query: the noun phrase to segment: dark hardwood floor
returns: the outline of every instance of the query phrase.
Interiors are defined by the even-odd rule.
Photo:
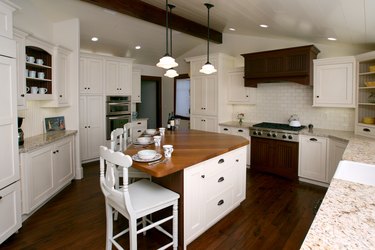
[[[324,196],[327,189],[307,184],[291,182],[285,179],[248,170],[246,200],[226,217],[216,224],[187,247],[190,249],[299,249],[314,217],[314,207]],[[99,164],[96,162],[84,165],[84,179],[75,181],[24,222],[22,228],[1,245],[0,249],[105,249],[105,214],[104,199],[99,186]],[[157,230],[151,230],[144,238],[141,234],[138,238],[139,249],[156,249],[167,241]],[[120,227],[126,226],[127,222],[121,217],[116,224]],[[128,238],[124,236],[123,246],[128,248]]]

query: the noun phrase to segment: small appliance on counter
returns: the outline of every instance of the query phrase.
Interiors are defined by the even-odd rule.
[[[22,123],[24,118],[22,117],[18,117],[18,143],[19,145],[23,145],[24,143],[24,133],[22,129],[21,130]]]
[[[301,127],[301,122],[300,124],[299,118],[297,114],[293,114],[289,119],[288,122],[289,120],[289,126],[294,127]]]

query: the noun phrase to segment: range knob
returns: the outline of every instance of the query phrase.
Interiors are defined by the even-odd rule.
[[[258,130],[257,135],[262,135],[262,131],[259,131]]]
[[[285,134],[283,135],[282,136],[283,139],[287,139],[287,137]]]
[[[277,133],[274,132],[272,135],[274,138],[277,137]]]
[[[270,131],[269,133],[268,131],[267,136],[270,137],[271,135]]]
[[[253,135],[257,135],[257,132],[255,131],[253,131]]]
[[[290,135],[289,134],[288,139],[292,140],[290,139],[293,139],[292,135]]]

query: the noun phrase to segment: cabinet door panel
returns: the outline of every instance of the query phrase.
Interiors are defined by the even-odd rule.
[[[205,83],[203,86],[203,93],[205,102],[203,102],[204,104],[204,114],[209,115],[217,115],[217,105],[218,107],[217,98],[218,94],[217,93],[217,76],[207,76],[209,77],[205,77]]]
[[[69,65],[68,56],[62,53],[59,53],[57,57],[57,67],[58,73],[57,71],[58,80],[57,78],[58,102],[60,104],[68,104],[69,102],[68,96],[69,92],[69,80],[68,82],[69,76]]]
[[[57,143],[54,151],[55,152],[54,157],[55,157],[54,162],[54,182],[57,187],[61,187],[67,183],[71,180],[74,174],[73,165],[73,143],[71,138],[68,139],[60,141],[62,142]]]
[[[106,64],[106,73],[105,71],[106,79],[105,83],[106,87],[106,93],[109,94],[116,94],[119,90],[118,91],[119,77],[119,69],[118,64],[117,62],[107,61]]]
[[[88,92],[98,94],[102,93],[103,72],[103,68],[102,61],[97,59],[89,59],[87,62],[87,66],[85,69],[87,72],[87,76],[86,74],[88,87],[90,88]]]
[[[140,103],[141,101],[141,71],[139,70],[134,70],[132,74],[132,97],[131,101],[133,102]]]
[[[326,155],[327,145],[326,138],[317,137],[301,136],[300,139],[300,152],[299,175],[302,177],[324,182],[327,181],[327,177],[326,172],[327,172],[326,159]]]
[[[120,63],[119,66],[119,90],[121,94],[126,95],[131,95],[132,93],[132,65],[128,63]]]
[[[203,88],[204,78],[202,77],[193,77],[195,78],[191,78],[191,113],[194,114],[204,114],[203,109],[205,105],[204,106],[203,99]]]

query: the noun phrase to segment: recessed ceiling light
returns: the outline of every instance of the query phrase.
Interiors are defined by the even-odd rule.
[[[136,51],[137,50],[141,49],[141,47],[142,46],[138,45],[136,46],[135,47]]]
[[[230,31],[236,31],[236,29],[234,28],[229,28]]]
[[[91,40],[95,42],[99,40],[98,37],[92,37]]]
[[[269,26],[265,24],[260,24],[262,25],[258,25],[263,28],[268,28]]]
[[[326,38],[331,41],[336,41],[337,39],[333,37],[328,37],[330,38]]]

